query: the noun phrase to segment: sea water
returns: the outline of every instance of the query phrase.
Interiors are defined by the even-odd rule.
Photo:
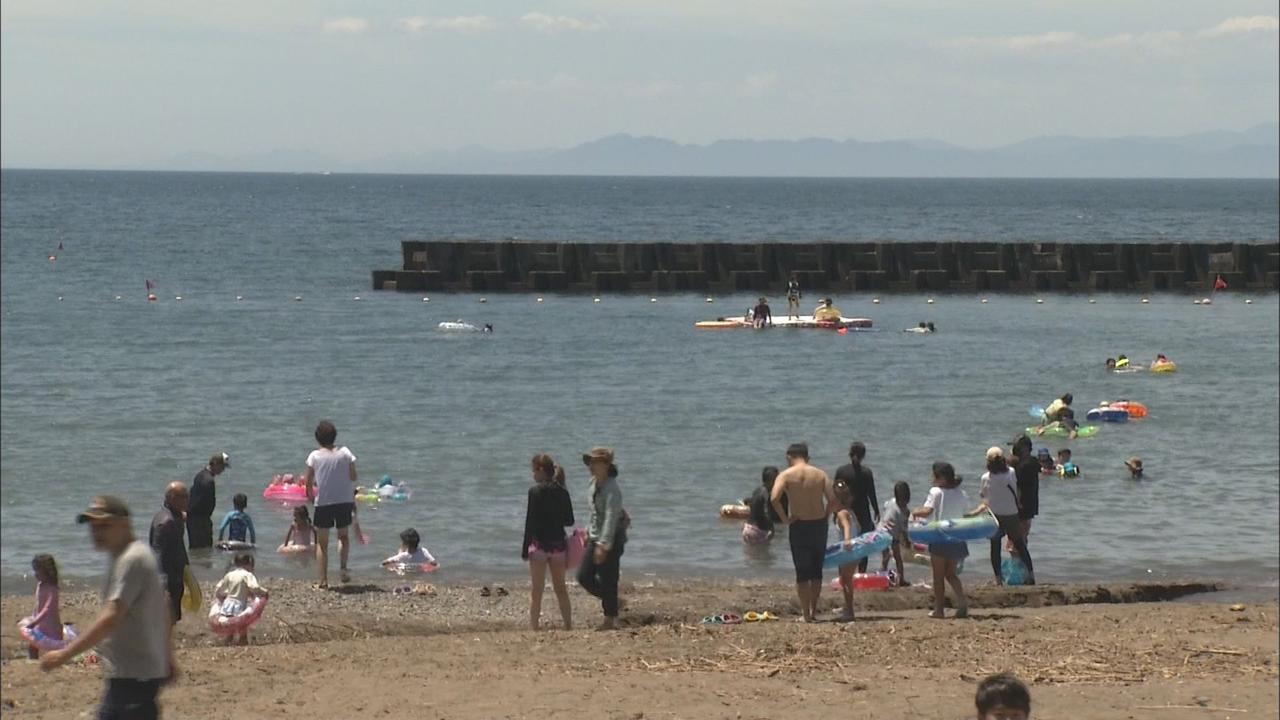
[[[1077,479],[1044,478],[1030,546],[1041,580],[1219,578],[1246,585],[1277,585],[1280,305],[1275,294],[1219,293],[1208,307],[1184,295],[1044,295],[941,296],[845,294],[834,297],[846,315],[872,317],[875,332],[694,330],[694,321],[745,312],[754,296],[648,296],[501,295],[421,295],[370,292],[369,270],[396,267],[402,238],[456,237],[567,240],[915,239],[1276,241],[1275,181],[892,181],[322,176],[4,171],[0,230],[0,573],[11,588],[36,552],[53,552],[68,577],[98,576],[104,564],[73,517],[95,494],[119,494],[133,507],[135,530],[144,535],[169,480],[189,481],[213,452],[229,452],[232,467],[218,479],[217,523],[242,491],[259,532],[259,571],[267,576],[309,576],[312,570],[276,556],[290,513],[260,497],[272,473],[301,472],[318,419],[333,419],[367,483],[386,473],[414,490],[410,501],[361,507],[359,520],[373,542],[352,548],[353,573],[376,579],[402,528],[414,526],[444,567],[435,577],[444,582],[512,578],[525,572],[519,557],[531,455],[547,451],[565,465],[580,524],[589,519],[588,478],[579,456],[595,444],[614,447],[633,527],[623,566],[632,577],[788,578],[791,568],[784,535],[765,549],[743,546],[739,524],[719,520],[717,508],[750,494],[764,465],[783,465],[787,443],[808,441],[815,464],[834,472],[854,439],[866,443],[881,503],[905,480],[922,503],[935,459],[954,463],[975,503],[986,447],[1005,444],[1031,422],[1026,408],[1072,391],[1078,408],[1123,396],[1149,405],[1148,419],[1107,425],[1091,440],[1036,442],[1053,450],[1069,445],[1084,473]],[[1161,351],[1178,362],[1175,375],[1107,374],[1102,360],[1121,353],[1143,362]],[[439,333],[437,322],[459,319],[496,326],[493,335]],[[200,552],[194,560],[205,578],[221,573],[226,559]],[[985,578],[987,543],[973,543],[968,572]],[[1147,477],[1135,483],[1121,463],[1132,454],[1144,458]],[[935,335],[901,333],[922,320],[936,323]],[[158,302],[146,302],[146,280],[154,281]]]

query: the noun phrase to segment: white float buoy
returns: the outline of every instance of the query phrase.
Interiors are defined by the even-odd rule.
[[[705,300],[706,303],[712,303],[714,302],[713,298],[709,297],[705,298]]]
[[[1193,305],[1200,305],[1201,303],[1202,302],[1198,299],[1193,299]]]
[[[353,301],[361,301],[363,297],[359,296],[354,296],[353,299]]]
[[[1247,305],[1251,305],[1253,301],[1251,299],[1247,299],[1243,302]]]
[[[483,304],[487,303],[487,298],[485,297],[481,297],[479,300],[480,303]]]
[[[58,301],[63,301],[63,296],[58,296]]]
[[[601,298],[597,297],[593,298],[593,300],[594,303],[599,303],[601,302]]]
[[[539,297],[535,299],[537,303],[542,303],[544,302],[544,298],[543,297]]]
[[[982,303],[980,304],[988,304],[988,302],[989,302],[987,298],[982,298],[980,302]]]
[[[303,298],[300,294],[292,299],[296,302],[301,302]]]
[[[935,302],[936,301],[932,298],[930,298],[926,300],[927,305],[928,304],[934,304]]]
[[[1096,299],[1092,298],[1089,298],[1088,303],[1091,304],[1096,304]]]
[[[430,302],[430,298],[428,297],[423,297],[422,300],[423,303],[428,303]]]
[[[1149,304],[1149,299],[1144,297],[1144,298],[1141,299],[1141,303],[1144,304]]]
[[[1036,304],[1042,304],[1044,303],[1043,299],[1039,298],[1036,299]]]
[[[235,299],[237,300],[235,301],[241,301],[243,300],[243,296],[239,295],[237,295]]]
[[[872,304],[880,304],[881,300],[877,297],[872,299]]]
[[[147,295],[147,300],[151,302],[154,302],[158,300],[157,296],[153,293]]]
[[[115,298],[116,301],[118,301],[122,300],[122,296],[118,295],[116,295]]]
[[[655,303],[657,302],[657,298],[655,297],[651,297],[650,300],[651,303]]]
[[[1212,300],[1209,298],[1205,298],[1200,301],[1201,306],[1202,305],[1208,305],[1212,304]]]

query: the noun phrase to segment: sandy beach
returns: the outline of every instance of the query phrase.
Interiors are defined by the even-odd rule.
[[[349,586],[343,592],[316,593],[303,583],[276,581],[270,605],[248,648],[218,647],[199,612],[184,619],[177,630],[182,677],[162,694],[166,718],[206,718],[234,714],[277,718],[353,717],[420,718],[787,718],[820,712],[891,718],[971,718],[974,686],[987,673],[1010,669],[1031,684],[1036,718],[1277,718],[1277,603],[1227,604],[1208,592],[1177,602],[1138,602],[1175,598],[1214,588],[1202,583],[1085,585],[974,589],[972,619],[939,621],[924,618],[929,596],[923,588],[858,595],[856,623],[799,624],[790,585],[701,582],[624,585],[623,629],[608,634],[593,631],[599,607],[576,588],[572,592],[577,630],[527,630],[527,585],[499,588],[434,587],[429,595],[391,593],[399,583]],[[45,674],[27,659],[13,626],[29,610],[30,597],[6,596],[3,605],[3,716],[18,718],[75,718],[94,708],[101,681],[99,667],[80,665]],[[701,625],[704,614],[768,609],[782,617],[779,621],[726,626]],[[98,610],[92,592],[66,594],[63,619],[85,625]],[[554,600],[548,596],[543,627],[556,626]],[[837,593],[825,593],[825,606],[835,602]]]

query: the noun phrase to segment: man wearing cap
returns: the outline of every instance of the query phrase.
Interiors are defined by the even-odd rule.
[[[828,297],[823,299],[822,303],[814,310],[813,317],[816,322],[835,322],[841,320],[842,314],[840,310],[833,306],[832,298]]]
[[[94,622],[63,649],[46,652],[40,659],[41,669],[48,671],[56,668],[95,646],[108,665],[107,683],[97,717],[107,719],[151,719],[159,717],[155,699],[161,685],[175,677],[170,627],[155,557],[148,546],[135,538],[130,523],[130,512],[124,502],[114,496],[97,497],[76,519],[79,524],[89,523],[94,548],[107,552],[110,559],[102,592],[103,610]]]
[[[186,522],[188,545],[192,549],[213,547],[212,516],[216,509],[216,493],[215,478],[230,466],[226,452],[212,455],[206,467],[194,477],[190,490],[190,499]]]
[[[182,617],[181,602],[184,591],[184,573],[189,562],[184,540],[185,532],[184,514],[188,506],[188,491],[182,482],[172,482],[167,486],[163,508],[154,516],[149,535],[149,542],[159,561],[160,572],[164,575],[165,589],[169,600],[172,623],[178,622]]]
[[[1025,544],[1033,520],[1038,513],[1038,492],[1041,467],[1033,452],[1032,442],[1026,434],[1017,437],[1011,444],[1014,458],[1012,464],[1015,470],[1020,506],[1019,512],[1022,528],[1023,540]]]

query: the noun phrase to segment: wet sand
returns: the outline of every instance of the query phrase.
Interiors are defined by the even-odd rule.
[[[971,718],[975,683],[991,671],[1011,670],[1031,684],[1035,718],[1276,718],[1277,714],[1277,604],[1270,602],[1233,607],[1203,593],[1177,603],[1159,602],[1213,589],[1213,584],[1189,583],[1040,586],[1035,588],[974,588],[971,619],[938,621],[924,617],[930,595],[922,588],[857,595],[855,623],[799,624],[790,585],[687,582],[622,586],[628,603],[619,632],[595,633],[599,605],[575,587],[571,591],[578,630],[527,629],[528,584],[482,596],[479,587],[435,587],[432,595],[394,594],[394,586],[416,584],[413,579],[319,593],[298,582],[267,581],[273,598],[249,648],[220,647],[205,627],[204,612],[185,618],[178,626],[180,681],[162,693],[166,718],[206,718],[231,714],[287,718],[365,717],[408,718],[786,718],[841,711],[851,717]],[[102,680],[98,667],[80,665],[45,674],[26,658],[13,624],[30,610],[30,596],[7,596],[0,611],[4,718],[74,718],[93,708]],[[781,621],[710,627],[699,622],[704,614],[771,610]],[[85,625],[97,614],[97,599],[90,593],[67,593],[63,619]],[[559,627],[554,597],[547,589],[543,628]],[[839,594],[827,591],[823,605],[833,606]]]

